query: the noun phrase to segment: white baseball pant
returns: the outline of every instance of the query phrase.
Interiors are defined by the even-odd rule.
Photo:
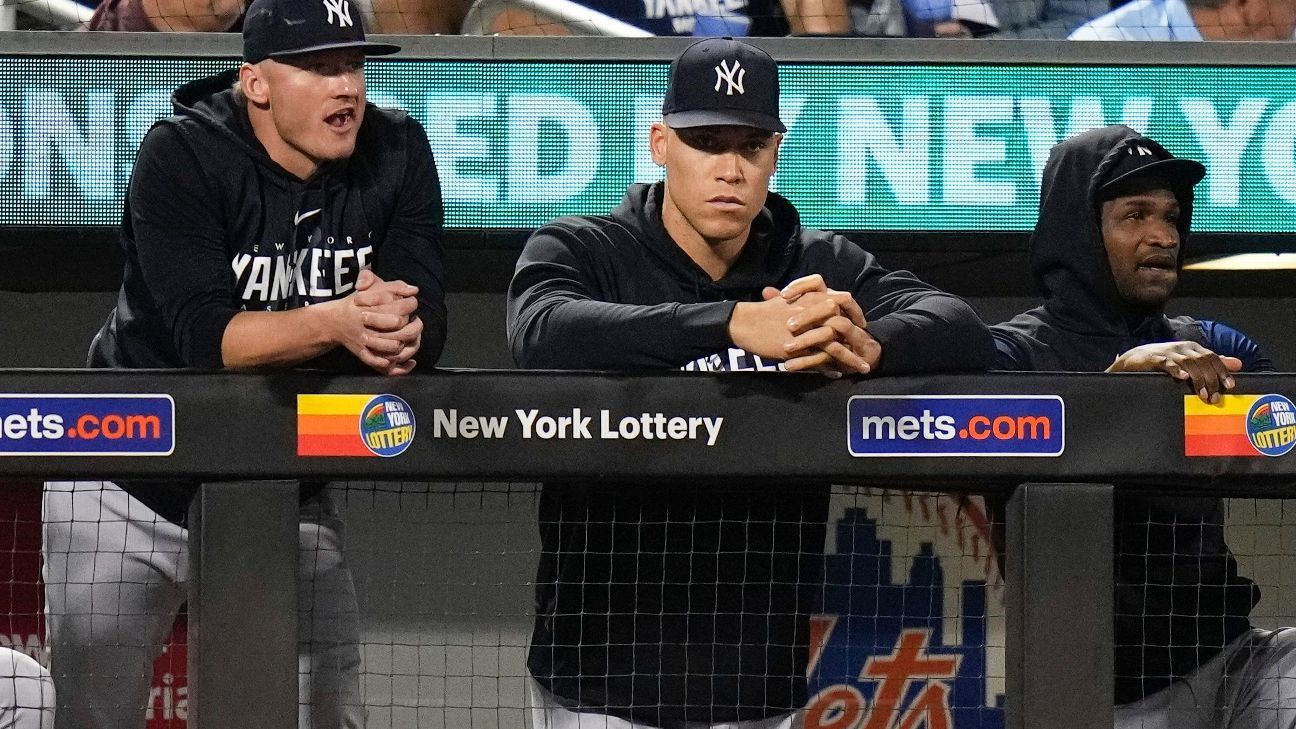
[[[0,648],[0,729],[54,729],[55,689],[49,673],[39,662],[27,655],[8,648]]]
[[[1254,629],[1230,643],[1221,653],[1179,681],[1136,702],[1117,706],[1115,713],[1115,729],[1296,729],[1296,628],[1282,628],[1274,631]]]
[[[57,729],[142,729],[149,700],[153,665],[185,599],[189,566],[186,530],[167,521],[109,481],[46,482],[43,503],[43,551],[47,625],[52,674],[59,701],[56,722]],[[343,528],[331,500],[324,493],[302,505],[300,515],[298,619],[300,729],[361,729],[365,715],[359,696],[358,610],[354,587],[342,553]]]

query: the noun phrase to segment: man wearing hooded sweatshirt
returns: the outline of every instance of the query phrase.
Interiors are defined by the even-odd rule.
[[[993,327],[999,369],[1091,372],[1163,371],[1187,383],[1203,400],[1214,401],[1234,384],[1231,371],[1262,372],[1274,369],[1252,339],[1220,322],[1166,316],[1162,311],[1177,281],[1192,214],[1193,188],[1206,172],[1198,162],[1174,158],[1161,145],[1124,126],[1111,126],[1078,135],[1055,145],[1044,171],[1039,218],[1031,240],[1031,265],[1045,296],[1043,305]],[[1115,671],[1116,727],[1134,729],[1296,727],[1296,630],[1254,630],[1247,617],[1260,595],[1252,580],[1242,577],[1224,539],[1222,499],[1120,493],[1115,503]]]
[[[302,0],[254,0],[244,22],[244,61],[240,68],[186,85],[174,97],[175,115],[154,125],[142,142],[127,196],[121,239],[127,264],[117,305],[91,346],[90,364],[95,367],[234,369],[305,367],[400,376],[435,363],[444,342],[445,324],[439,183],[427,139],[420,125],[404,114],[365,103],[364,56],[396,52],[396,46],[369,43],[347,4]],[[59,729],[137,729],[143,725],[154,661],[184,600],[188,566],[185,518],[196,483],[118,482],[47,483],[43,510],[46,605]],[[342,560],[341,523],[321,484],[303,484],[299,551],[300,726],[323,729],[363,726],[358,689],[357,608],[350,574]]]
[[[866,252],[840,235],[803,228],[791,203],[767,190],[785,128],[778,118],[777,68],[771,56],[743,42],[716,38],[693,44],[673,64],[662,117],[649,131],[652,159],[665,168],[665,183],[633,185],[609,217],[562,218],[536,231],[522,252],[508,295],[508,335],[520,367],[634,370],[817,370],[836,375],[986,368],[994,354],[987,330],[967,304],[902,272],[887,272]],[[534,727],[547,729],[652,727],[773,729],[790,726],[793,713],[805,705],[809,619],[820,591],[829,493],[827,485],[772,483],[762,480],[722,483],[614,483],[593,478],[579,483],[545,483],[539,509],[542,552],[536,587],[536,619],[529,658]]]

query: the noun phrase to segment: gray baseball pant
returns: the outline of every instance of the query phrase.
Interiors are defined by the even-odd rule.
[[[167,521],[109,481],[46,482],[43,503],[43,546],[48,644],[51,651],[51,671],[58,696],[57,729],[142,729],[149,700],[153,667],[185,598],[189,567],[186,530]],[[298,620],[300,729],[362,729],[365,713],[359,697],[358,610],[353,582],[342,553],[343,528],[332,503],[324,493],[302,505],[300,514]]]
[[[1232,642],[1218,655],[1179,681],[1139,701],[1115,707],[1115,729],[1296,729],[1296,628],[1282,628],[1274,631],[1254,629]]]

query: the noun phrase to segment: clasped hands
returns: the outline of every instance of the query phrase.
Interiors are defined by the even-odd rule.
[[[421,345],[422,322],[416,314],[418,306],[417,287],[401,281],[385,281],[367,268],[359,273],[355,291],[344,300],[340,343],[367,366],[382,374],[394,376],[408,374],[418,364],[413,358]]]
[[[829,289],[821,275],[813,274],[793,281],[780,290],[769,286],[764,289],[762,302],[741,302],[735,306],[729,329],[734,344],[753,354],[769,359],[784,360],[788,371],[817,371],[834,378],[846,373],[867,375],[878,366],[882,352],[881,344],[866,331],[867,322],[859,305],[849,293]]]

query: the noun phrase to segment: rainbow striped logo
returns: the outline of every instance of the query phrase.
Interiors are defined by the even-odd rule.
[[[416,424],[414,414],[408,403],[396,395],[298,394],[298,440],[297,455],[302,456],[325,456],[392,457],[403,453],[414,439]]]
[[[1261,395],[1224,395],[1218,404],[1205,403],[1196,396],[1184,396],[1185,455],[1190,456],[1237,456],[1252,457],[1284,455],[1296,447],[1296,405],[1287,397],[1277,394]]]

